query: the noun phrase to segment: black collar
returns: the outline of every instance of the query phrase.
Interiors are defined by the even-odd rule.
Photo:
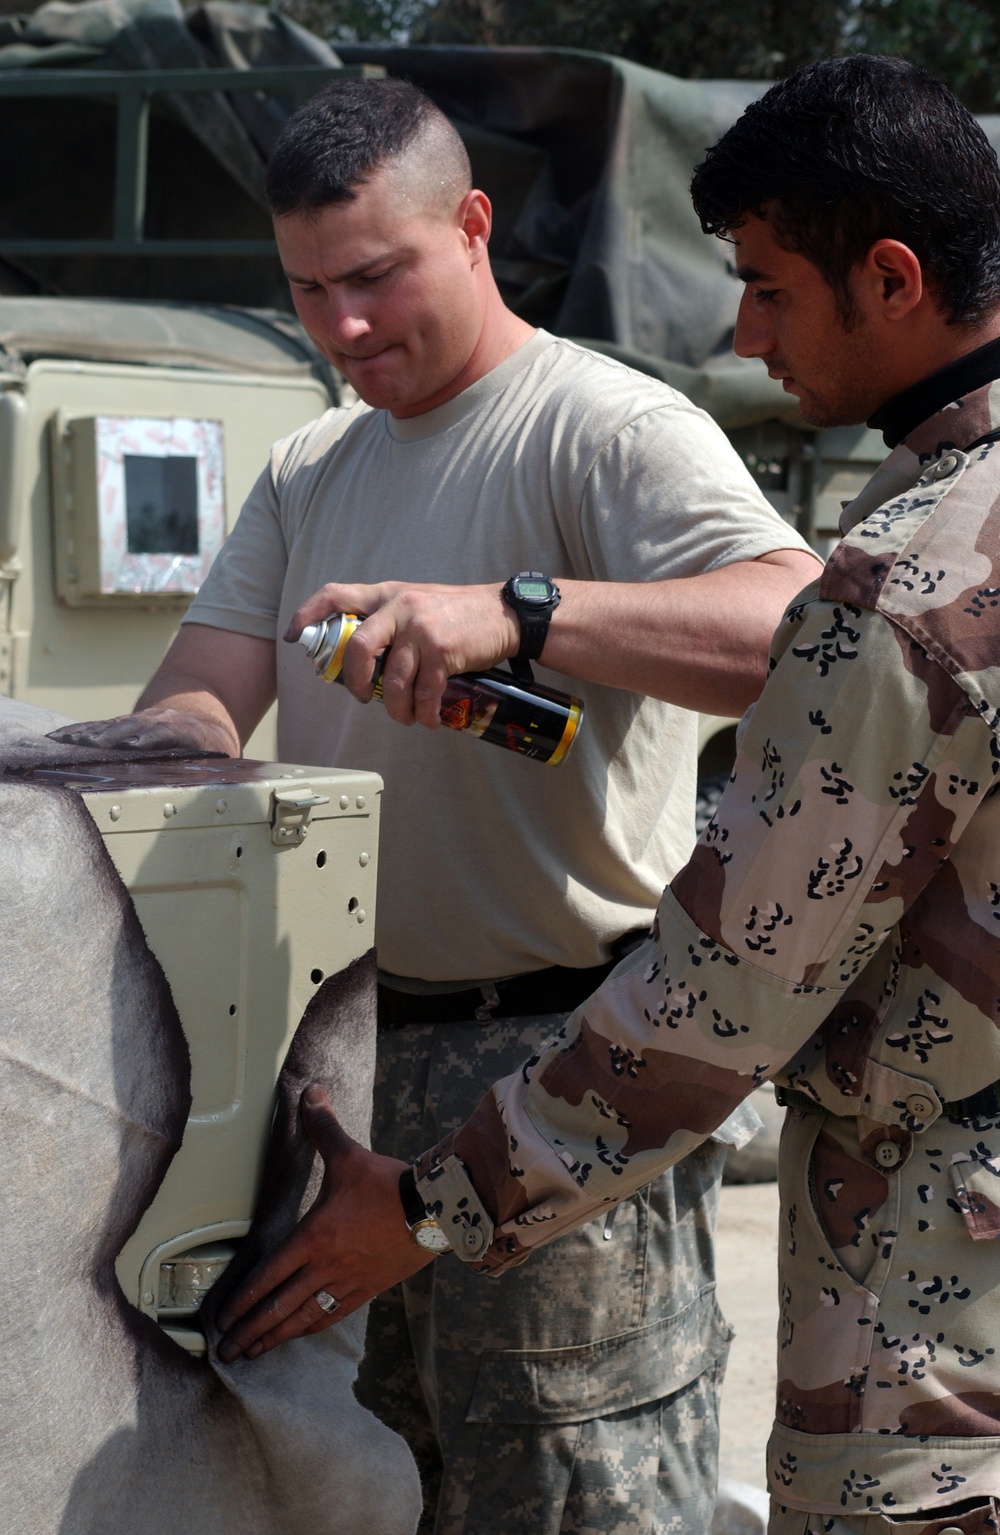
[[[871,428],[882,431],[885,444],[892,450],[913,430],[941,409],[988,383],[1000,378],[1000,337],[964,355],[899,393],[886,402],[866,424]]]

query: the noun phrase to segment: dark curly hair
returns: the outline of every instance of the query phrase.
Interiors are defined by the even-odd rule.
[[[950,324],[974,324],[1000,305],[1000,165],[984,131],[948,88],[918,67],[895,57],[858,55],[821,61],[796,71],[747,108],[696,169],[690,192],[704,232],[724,236],[739,228],[748,212],[768,219],[780,244],[812,261],[834,290],[842,317],[848,324],[854,315],[847,278],[879,238],[898,239],[917,255],[938,308]]]

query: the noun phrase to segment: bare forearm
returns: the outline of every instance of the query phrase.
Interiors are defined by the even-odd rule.
[[[53,736],[63,742],[118,749],[164,750],[188,747],[236,756],[275,697],[274,642],[190,623],[182,627],[156,674],[141,696],[132,715],[64,727]]]
[[[729,565],[706,575],[647,584],[559,581],[563,601],[553,617],[541,658],[544,664],[567,675],[639,692],[699,711],[724,715],[739,715],[757,698],[765,680],[769,641],[785,607],[820,572],[819,562],[797,551],[784,551],[782,560],[767,559]]]
[[[238,757],[243,749],[239,731],[227,707],[219,696],[206,688],[197,677],[179,672],[161,669],[141,695],[135,707],[135,713],[162,716],[167,714],[181,716],[188,720],[201,722],[209,749],[223,751],[231,757]]]
[[[212,748],[236,757],[275,696],[274,642],[192,624],[182,627],[156,674],[135,705],[138,713],[160,715],[169,710],[202,724],[207,742],[212,741]]]
[[[541,659],[544,664],[571,677],[603,683],[709,713],[739,716],[758,695],[765,679],[768,644],[786,605],[821,572],[819,560],[801,550],[779,550],[755,560],[736,563],[706,574],[657,582],[614,583],[567,580],[554,571],[563,599],[554,613]],[[386,654],[381,693],[388,713],[399,722],[438,726],[441,696],[449,675],[496,665],[515,654],[521,641],[517,616],[501,598],[499,582],[460,587],[390,581],[372,585],[330,582],[302,604],[290,624],[285,639],[295,640],[303,627],[339,610],[369,615],[347,644],[342,679],[357,698],[369,699],[376,658]]]

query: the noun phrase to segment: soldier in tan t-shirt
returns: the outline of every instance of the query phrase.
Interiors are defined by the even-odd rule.
[[[818,567],[794,533],[769,509],[718,428],[669,388],[527,325],[504,307],[488,267],[489,201],[473,188],[460,140],[423,96],[398,82],[352,82],[326,90],[288,128],[268,171],[279,247],[301,320],[362,399],[279,444],[136,717],[74,732],[76,740],[208,744],[236,755],[276,693],[281,754],[289,760],[375,767],[386,780],[379,887],[380,1047],[374,1142],[401,1166],[467,1116],[485,1088],[543,1042],[611,966],[623,935],[646,929],[664,882],[685,859],[692,839],[696,709],[738,715],[761,688],[768,640],[785,604]],[[428,1532],[627,1535],[662,1528],[703,1535],[714,1495],[717,1389],[729,1333],[715,1305],[711,1229],[724,1147],[714,1140],[605,1220],[498,1283],[483,1283],[448,1255],[373,1308],[361,1395],[412,1443],[426,1476]],[[584,696],[587,723],[568,761],[554,770],[442,730],[402,730],[401,721],[435,726],[446,675],[502,662],[521,646],[517,615],[499,597],[505,578],[530,567],[555,577],[562,595],[540,653],[539,678]],[[368,697],[373,655],[391,644],[383,706],[360,707],[348,692],[319,683],[298,647],[275,642],[313,616],[347,606],[371,614],[348,648],[345,673],[352,692]],[[310,1318],[325,1323],[323,1290]]]

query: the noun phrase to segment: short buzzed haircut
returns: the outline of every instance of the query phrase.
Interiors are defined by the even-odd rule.
[[[332,81],[298,110],[286,124],[276,144],[266,172],[266,191],[272,212],[278,216],[313,213],[329,205],[348,202],[356,197],[358,189],[384,168],[409,157],[416,163],[419,149],[421,189],[426,197],[457,201],[472,185],[471,169],[466,149],[452,124],[427,96],[407,81],[392,79]]]
[[[729,236],[750,213],[767,218],[780,245],[811,260],[834,290],[843,320],[852,320],[849,274],[879,238],[903,241],[916,253],[940,312],[953,324],[978,323],[1000,304],[1000,166],[983,129],[946,86],[918,67],[896,57],[858,55],[821,61],[797,71],[750,105],[697,168],[691,188],[695,208],[705,232]]]

